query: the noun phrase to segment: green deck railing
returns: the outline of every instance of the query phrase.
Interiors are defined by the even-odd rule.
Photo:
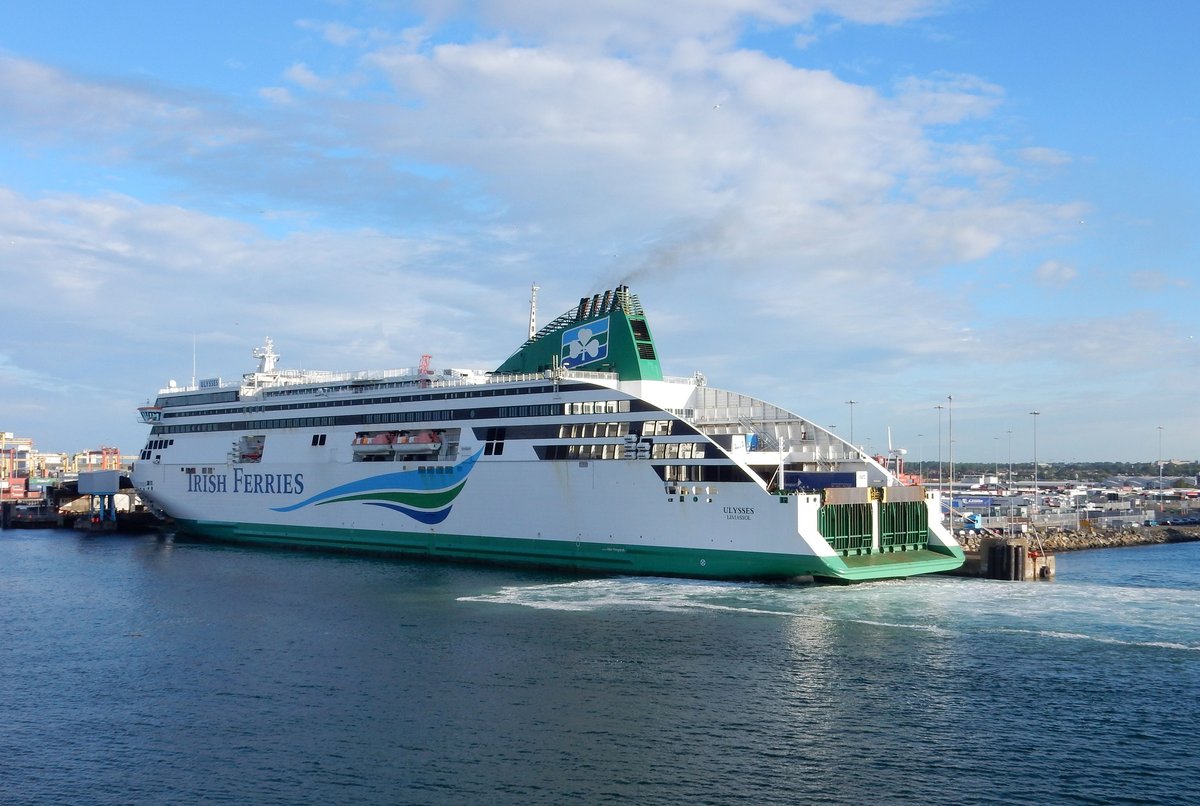
[[[846,555],[853,554],[870,553],[872,546],[871,511],[869,503],[858,504],[827,504],[821,507],[818,514],[818,524],[821,533],[833,549]]]
[[[928,544],[928,519],[927,506],[924,501],[881,503],[881,550],[885,552],[910,550],[920,548],[925,548]]]

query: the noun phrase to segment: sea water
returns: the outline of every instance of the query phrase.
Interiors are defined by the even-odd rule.
[[[250,549],[148,536],[92,536],[59,530],[0,533],[0,799],[7,803],[788,803],[1184,803],[1200,793],[1200,543],[1059,554],[1057,581],[1024,584],[935,576],[848,586],[740,584],[653,578],[600,578],[339,555]]]

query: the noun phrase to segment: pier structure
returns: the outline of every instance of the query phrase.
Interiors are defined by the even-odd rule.
[[[117,513],[115,497],[120,490],[120,472],[115,470],[104,470],[89,472],[80,472],[78,482],[78,493],[89,495],[89,509],[87,518],[75,520],[76,528],[93,531],[115,531],[117,527]]]
[[[1055,573],[1055,556],[1041,548],[1039,540],[1037,546],[1032,546],[1028,537],[1016,537],[995,535],[982,537],[977,551],[965,554],[967,559],[962,568],[962,575],[977,576],[995,580],[1022,581],[1048,580],[1053,578]]]

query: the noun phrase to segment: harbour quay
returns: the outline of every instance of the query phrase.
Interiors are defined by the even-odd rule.
[[[149,511],[134,491],[126,474],[117,470],[79,472],[75,478],[45,486],[35,495],[20,498],[8,497],[0,499],[0,529],[33,529],[70,527],[89,532],[141,532],[159,528],[164,523]]]
[[[69,453],[48,452],[37,449],[33,438],[0,429],[0,529],[75,527],[107,531],[132,529],[143,530],[153,520],[133,490],[127,474],[134,458],[108,446]]]
[[[1055,554],[1064,552],[1097,549],[1128,547],[1200,541],[1200,524],[1186,524],[1114,528],[1091,528],[1075,529],[1053,528],[1029,531],[1017,537],[979,532],[965,533],[958,538],[966,559],[962,566],[950,574],[1014,581],[1052,580],[1055,574]]]

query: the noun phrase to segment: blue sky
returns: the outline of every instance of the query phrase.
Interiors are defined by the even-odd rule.
[[[415,366],[424,352],[439,366],[494,368],[523,340],[530,284],[537,281],[543,323],[585,296],[624,280],[642,297],[668,375],[706,374],[709,384],[760,396],[849,435],[852,406],[855,442],[878,451],[892,438],[915,461],[937,458],[939,405],[953,398],[955,460],[1007,462],[1032,459],[1036,418],[1038,460],[1156,460],[1161,428],[1164,458],[1200,458],[1197,235],[1200,231],[1200,66],[1193,43],[1200,7],[1189,2],[1001,2],[990,0],[769,0],[630,2],[357,2],[155,3],[127,2],[8,3],[0,14],[0,268],[5,326],[0,342],[0,425],[53,452],[112,445],[134,454],[146,437],[134,411],[169,380],[196,376],[233,378],[253,368],[250,349],[273,336],[285,365],[338,370]],[[949,456],[948,412],[943,413],[943,455]]]

